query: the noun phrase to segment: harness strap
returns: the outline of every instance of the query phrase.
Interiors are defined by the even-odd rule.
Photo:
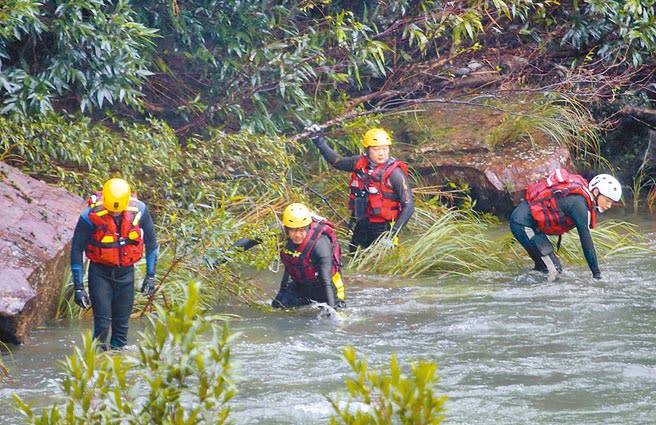
[[[137,241],[126,238],[119,238],[119,240],[115,242],[109,243],[102,243],[93,239],[91,239],[89,243],[94,246],[102,248],[116,248],[121,247],[127,245],[139,245],[139,242]]]
[[[383,197],[389,199],[396,201],[400,201],[400,197],[394,192],[389,192],[383,191],[382,194]]]
[[[319,223],[315,228],[314,233],[307,243],[303,250],[299,256],[299,261],[302,268],[303,259],[310,253],[318,238],[322,234],[323,234],[322,230],[327,225],[324,223]]]

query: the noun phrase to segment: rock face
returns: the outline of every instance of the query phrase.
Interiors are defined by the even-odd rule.
[[[476,200],[476,206],[479,210],[491,212],[502,217],[507,217],[520,199],[527,185],[545,177],[551,169],[562,167],[575,172],[568,150],[537,131],[531,135],[533,139],[510,143],[504,142],[503,124],[506,117],[504,112],[487,108],[480,108],[464,105],[448,105],[448,108],[438,108],[429,112],[428,122],[432,123],[429,138],[434,141],[407,153],[410,163],[421,175],[426,184],[443,184],[447,181],[453,182],[464,181],[470,185],[472,198]]]
[[[69,265],[70,243],[77,219],[84,206],[82,199],[60,188],[53,187],[25,175],[18,170],[4,163],[0,163],[0,207],[3,217],[0,229],[0,341],[16,344],[25,343],[31,328],[42,324],[53,312]]]

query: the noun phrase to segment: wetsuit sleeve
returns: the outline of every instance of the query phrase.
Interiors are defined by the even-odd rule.
[[[146,257],[146,271],[147,275],[152,276],[156,275],[156,270],[158,250],[158,246],[153,221],[148,209],[145,203],[140,223],[140,225],[143,231]]]
[[[335,295],[333,290],[332,275],[332,248],[329,237],[323,234],[316,243],[311,253],[311,260],[317,271],[319,280],[325,291],[327,304],[334,308],[335,304]]]
[[[359,158],[359,155],[352,156],[348,157],[343,157],[337,154],[327,143],[323,137],[321,137],[314,141],[314,142],[324,159],[335,168],[344,171],[354,171],[356,162]]]
[[[594,277],[599,276],[600,272],[598,264],[596,252],[589,228],[589,211],[585,200],[582,196],[576,195],[566,197],[561,201],[563,212],[571,218],[575,225],[578,232],[582,249],[588,265]]]
[[[412,194],[412,190],[410,185],[409,180],[403,171],[397,167],[391,174],[389,178],[389,182],[399,199],[402,209],[400,214],[391,231],[397,234],[410,219],[414,212],[414,202]]]
[[[74,231],[71,246],[71,270],[74,287],[76,289],[83,289],[83,253],[88,244],[91,239],[91,235],[94,227],[81,215],[79,218]]]

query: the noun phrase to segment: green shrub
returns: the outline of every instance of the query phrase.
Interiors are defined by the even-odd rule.
[[[198,283],[190,283],[184,290],[185,302],[167,311],[158,307],[157,316],[150,316],[150,325],[140,336],[138,351],[115,352],[98,354],[97,345],[88,332],[84,337],[84,344],[64,361],[64,376],[61,388],[63,401],[40,411],[27,404],[18,395],[14,397],[20,410],[31,424],[87,424],[110,423],[133,424],[221,424],[227,421],[230,410],[227,404],[235,393],[230,377],[230,348],[233,338],[224,325],[222,333],[215,322],[223,317],[207,315],[200,310]]]
[[[0,99],[0,114],[40,115],[62,106],[62,102],[84,111],[103,108],[109,104],[123,104],[137,108],[141,105],[142,95],[141,86],[151,73],[147,68],[151,64],[144,53],[153,48],[157,30],[146,27],[139,23],[129,1],[87,0],[39,1],[11,0],[0,4]]]
[[[165,284],[154,300],[168,303],[180,299],[174,288],[192,278],[201,279],[205,298],[207,288],[219,288],[225,293],[236,294],[242,298],[249,289],[239,275],[241,268],[224,259],[241,258],[244,264],[261,268],[266,266],[275,253],[275,248],[262,255],[262,249],[255,249],[249,254],[229,252],[231,244],[239,238],[257,236],[264,241],[263,245],[273,247],[276,236],[269,227],[279,206],[291,196],[286,177],[294,157],[288,154],[286,145],[277,139],[241,133],[228,135],[218,130],[210,130],[207,139],[189,138],[183,148],[172,129],[162,121],[152,120],[145,124],[114,121],[111,128],[102,124],[93,124],[88,117],[49,115],[45,117],[16,122],[0,116],[0,159],[19,167],[26,173],[85,197],[101,188],[107,178],[117,176],[125,178],[148,205],[158,229],[161,252],[158,274]],[[76,307],[62,303],[65,316],[76,315]],[[143,305],[143,297],[137,297],[137,309]],[[218,266],[209,268],[206,260]]]
[[[444,406],[447,396],[437,396],[433,388],[437,381],[436,371],[438,366],[432,362],[419,361],[410,363],[411,373],[409,377],[402,374],[395,354],[392,355],[388,371],[369,371],[365,358],[358,359],[355,350],[350,346],[344,349],[344,356],[356,376],[345,378],[349,399],[344,407],[340,407],[338,400],[329,399],[337,415],[331,418],[330,424],[351,424],[355,425],[374,424],[386,425],[397,424],[419,425],[424,424],[440,424],[443,419]],[[352,409],[354,403],[364,407],[356,410]]]

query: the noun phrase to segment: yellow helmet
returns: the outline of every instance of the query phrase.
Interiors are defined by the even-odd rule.
[[[311,224],[312,220],[312,215],[310,211],[304,204],[298,203],[292,203],[285,208],[282,215],[282,221],[284,226],[288,228],[300,228],[305,227]]]
[[[113,178],[106,181],[103,187],[102,193],[103,203],[104,207],[111,212],[122,212],[127,209],[128,204],[131,194],[130,186],[125,180],[118,178]]]
[[[363,143],[363,147],[366,148],[376,146],[391,146],[392,142],[390,135],[382,128],[373,128],[364,133]]]

